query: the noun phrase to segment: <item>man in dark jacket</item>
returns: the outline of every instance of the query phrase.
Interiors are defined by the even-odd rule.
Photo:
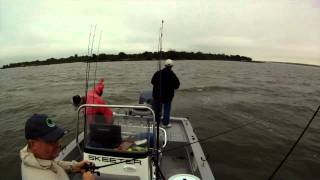
[[[162,106],[163,104],[164,111],[162,123],[165,127],[171,127],[170,121],[171,103],[174,96],[174,90],[178,89],[180,85],[180,84],[179,80],[175,74],[172,70],[173,65],[173,61],[171,59],[167,59],[165,62],[165,66],[162,70],[158,71],[154,74],[152,79],[151,82],[153,85],[153,100],[154,98],[153,108],[155,111],[156,118],[157,122],[159,122],[162,110]]]

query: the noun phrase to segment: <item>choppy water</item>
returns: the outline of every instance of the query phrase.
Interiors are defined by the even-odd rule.
[[[200,139],[238,127],[247,123],[251,124],[201,143],[205,153],[209,156],[208,160],[217,179],[267,179],[297,138],[317,107],[320,103],[320,85],[319,78],[320,68],[276,63],[250,63],[215,61],[177,61],[174,69],[181,82],[181,88],[176,94],[173,104],[173,115],[189,117],[197,135]],[[19,150],[25,145],[24,132],[24,122],[34,113],[47,113],[52,117],[62,126],[74,133],[76,114],[70,103],[72,95],[84,93],[85,63],[80,63],[66,64],[0,70],[0,163],[1,179],[20,179],[20,167]],[[104,77],[106,84],[104,97],[111,104],[131,104],[136,103],[141,90],[151,89],[150,79],[157,67],[157,62],[121,62],[99,63],[97,77]],[[320,173],[320,114],[309,129],[289,159],[280,170],[275,179],[320,179]],[[67,142],[72,140],[74,134],[70,133],[63,139]]]

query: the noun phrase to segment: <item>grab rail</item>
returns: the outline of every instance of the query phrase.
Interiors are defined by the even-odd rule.
[[[81,149],[78,136],[79,136],[79,130],[80,112],[82,108],[89,107],[97,107],[118,108],[124,108],[141,109],[146,109],[150,111],[151,111],[153,119],[153,123],[155,124],[155,114],[152,108],[148,107],[149,106],[133,105],[110,105],[92,104],[84,104],[80,106],[77,111],[78,113],[77,125],[76,130],[76,143],[80,153],[82,154],[83,153]],[[155,131],[155,127],[153,130],[154,135],[155,133],[156,135]]]
[[[161,127],[159,129],[163,131],[164,135],[164,145],[163,143],[162,148],[165,148],[167,144],[167,134],[165,129]]]

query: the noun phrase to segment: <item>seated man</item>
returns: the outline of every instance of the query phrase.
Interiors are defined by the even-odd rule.
[[[56,125],[47,115],[41,114],[35,114],[27,120],[25,127],[25,136],[27,140],[27,144],[20,152],[20,157],[22,161],[21,165],[21,169],[22,179],[25,180],[43,179],[50,180],[68,180],[69,178],[66,172],[83,173],[83,180],[94,180],[94,176],[89,171],[84,173],[84,165],[89,163],[88,161],[84,161],[78,162],[74,161],[70,162],[66,161],[55,161],[54,159],[59,155],[60,149],[60,139],[62,138],[66,131]]]

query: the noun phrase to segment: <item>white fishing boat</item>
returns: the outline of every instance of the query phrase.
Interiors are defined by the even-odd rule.
[[[172,128],[165,128],[159,127],[159,132],[157,132],[157,125],[153,111],[149,106],[141,105],[106,105],[84,104],[78,110],[78,116],[76,136],[74,140],[65,147],[57,158],[59,160],[89,160],[96,165],[87,169],[95,172],[96,179],[115,180],[153,180],[158,179],[181,180],[214,180],[214,177],[197,137],[193,130],[190,122],[187,118],[179,117],[171,117]],[[108,108],[112,108],[114,121],[112,125],[107,125],[103,123],[88,124],[83,112],[84,108]],[[70,179],[81,179],[81,176],[74,176]]]
[[[140,96],[139,105],[115,105],[87,104],[81,105],[78,109],[78,115],[76,133],[75,139],[64,148],[56,159],[59,160],[88,160],[94,164],[86,167],[86,170],[90,171],[96,175],[96,179],[111,180],[198,180],[214,180],[213,174],[207,161],[197,137],[188,119],[181,117],[170,117],[171,127],[164,128],[160,127],[160,122],[156,122],[155,113],[151,107],[152,101],[152,91],[143,91]],[[95,114],[94,117],[86,115],[88,108],[94,111],[94,108],[111,108],[113,113],[113,120],[112,124],[106,124],[102,115]],[[163,26],[164,21],[162,19],[159,37],[159,45],[158,53],[161,58],[162,46]],[[90,72],[90,64],[88,59],[86,73],[86,90],[85,94],[87,95],[88,83]],[[92,55],[93,45],[96,27],[95,27],[92,40],[91,49],[91,57]],[[158,69],[161,70],[161,59],[158,59]],[[91,32],[90,30],[88,49],[88,55],[91,39]],[[81,179],[81,176],[74,176],[70,179]],[[160,74],[160,87],[162,82]]]

